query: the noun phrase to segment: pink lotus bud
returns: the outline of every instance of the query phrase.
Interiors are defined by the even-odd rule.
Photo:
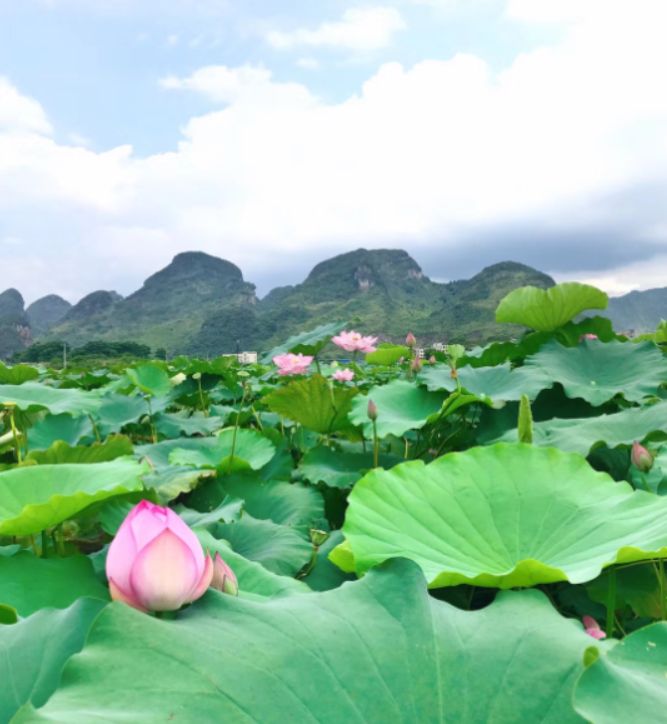
[[[416,338],[412,332],[409,332],[406,337],[406,338],[405,342],[407,346],[411,348],[415,346],[416,342]]]
[[[372,421],[376,420],[378,416],[378,410],[376,404],[369,398],[367,410],[367,414],[368,418]]]
[[[430,365],[435,365],[437,362],[436,357],[433,355],[431,355],[428,361]]]
[[[586,633],[590,636],[598,640],[606,638],[606,634],[600,627],[596,620],[592,617],[585,615],[587,616],[583,616],[582,620]]]
[[[416,373],[420,371],[422,368],[422,362],[420,358],[419,357],[415,357],[412,361],[411,366],[412,371]]]
[[[653,455],[643,446],[636,441],[634,441],[632,445],[631,457],[631,461],[633,465],[643,472],[647,472],[653,467]]]
[[[580,336],[579,341],[580,342],[581,342],[585,340],[591,341],[599,339],[597,335],[592,333],[585,333]]]
[[[211,581],[211,587],[224,593],[235,596],[238,595],[238,583],[235,575],[231,569],[217,552],[213,564],[213,577]]]
[[[124,602],[142,611],[172,611],[201,597],[209,586],[213,575],[213,562],[204,552],[195,534],[177,514],[167,507],[162,507],[143,500],[131,510],[123,522],[110,546],[106,563],[106,571],[112,599]]]

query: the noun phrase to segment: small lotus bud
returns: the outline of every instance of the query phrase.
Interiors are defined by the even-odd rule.
[[[601,628],[598,623],[593,617],[585,615],[582,620],[586,634],[598,640],[605,639],[607,634]]]
[[[171,384],[175,386],[179,385],[184,382],[187,378],[187,377],[183,372],[179,372],[181,373],[178,373],[172,377],[170,379]]]
[[[409,332],[406,337],[406,338],[405,342],[407,346],[411,348],[415,346],[416,342],[416,338],[412,332]]]
[[[598,336],[596,334],[590,333],[584,333],[586,334],[582,334],[579,338],[579,342],[581,342],[587,340],[589,341],[598,340]]]
[[[72,520],[67,520],[62,523],[62,533],[65,540],[73,540],[78,536],[80,529],[79,525],[76,521]]]
[[[643,446],[636,441],[634,441],[632,446],[631,457],[631,461],[633,465],[643,472],[648,472],[651,468],[653,464],[653,455]]]
[[[411,366],[411,370],[416,373],[418,373],[422,368],[422,362],[420,358],[419,357],[415,357],[412,361]]]
[[[201,376],[201,372],[195,372],[192,376],[193,379],[197,381],[200,380],[201,380],[202,374]]]
[[[329,537],[329,533],[318,529],[310,529],[310,538],[313,545],[317,547],[321,546]]]
[[[376,420],[378,416],[378,410],[376,404],[369,398],[367,410],[367,414],[368,418],[372,421]]]
[[[428,360],[428,363],[431,365],[435,365],[437,362],[436,357],[433,355],[431,355]]]
[[[223,560],[219,553],[216,554],[213,564],[213,577],[211,581],[210,587],[230,595],[238,596],[238,583],[235,575],[229,566]]]

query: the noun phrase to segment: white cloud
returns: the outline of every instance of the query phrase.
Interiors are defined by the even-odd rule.
[[[3,276],[48,292],[55,279],[65,279],[75,294],[110,284],[109,278],[141,279],[183,248],[199,248],[235,261],[252,280],[258,272],[331,248],[428,243],[444,251],[458,248],[460,231],[538,218],[551,228],[576,233],[577,225],[613,224],[621,212],[612,203],[602,207],[592,201],[648,180],[667,184],[667,97],[662,92],[667,55],[660,22],[662,3],[637,0],[625,14],[610,11],[593,22],[579,20],[556,44],[521,55],[499,74],[480,58],[463,54],[446,61],[428,60],[407,68],[395,62],[382,65],[357,93],[340,102],[324,102],[301,84],[277,82],[266,68],[209,66],[185,78],[172,77],[162,82],[167,89],[202,93],[221,107],[189,120],[176,150],[140,159],[126,146],[102,153],[60,144],[43,135],[39,104],[30,103],[33,130],[0,131],[0,213],[4,234],[29,241],[25,258],[17,249],[9,266],[3,259]],[[29,279],[29,258],[47,254],[55,233],[77,250],[76,267],[91,270],[87,276],[71,270],[72,262],[54,251],[44,276]],[[667,249],[667,231],[656,219],[632,218],[638,236]],[[607,286],[632,279],[624,273]]]
[[[311,57],[304,57],[297,59],[295,63],[297,67],[307,70],[317,70],[321,67],[321,63],[318,59]]]
[[[300,28],[290,31],[269,31],[266,35],[266,40],[276,49],[285,50],[304,46],[338,48],[359,51],[374,50],[386,47],[390,44],[395,33],[405,28],[405,24],[401,15],[395,7],[376,7],[350,8],[345,11],[340,20],[324,22],[315,28]]]
[[[53,131],[43,107],[35,100],[23,95],[11,84],[7,78],[0,76],[0,131],[28,131],[43,134],[49,134]]]

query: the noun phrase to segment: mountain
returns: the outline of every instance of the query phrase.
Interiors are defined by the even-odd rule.
[[[32,339],[29,321],[25,311],[23,296],[15,289],[11,288],[0,293],[0,359],[8,357],[29,345]]]
[[[52,327],[63,319],[72,306],[70,303],[58,295],[53,294],[41,298],[32,303],[26,310],[26,312],[31,329],[34,336],[45,334]]]
[[[471,279],[444,284],[431,281],[412,258],[403,250],[357,250],[328,259],[316,265],[302,284],[274,289],[253,308],[223,309],[205,321],[188,351],[193,354],[215,354],[242,349],[269,349],[294,334],[337,319],[348,320],[351,326],[385,340],[401,341],[410,330],[425,344],[440,341],[462,341],[476,343],[513,336],[520,328],[495,324],[495,308],[502,297],[516,287],[530,284],[542,287],[552,286],[554,282],[550,277],[522,264],[505,262],[488,267]]]
[[[604,314],[611,320],[615,329],[619,331],[633,331],[637,333],[653,332],[661,320],[667,318],[667,287],[634,292],[618,297],[610,298],[608,307]]]
[[[254,285],[245,282],[240,269],[229,262],[201,252],[186,252],[177,255],[168,266],[147,279],[139,290],[124,299],[114,292],[99,291],[87,296],[71,309],[60,323],[49,331],[48,338],[63,339],[73,345],[80,345],[92,339],[114,341],[132,340],[146,344],[153,348],[163,347],[173,354],[187,350],[206,319],[227,307],[253,305],[256,301]]]

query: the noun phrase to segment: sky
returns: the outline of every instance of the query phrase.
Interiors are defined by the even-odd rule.
[[[196,0],[0,0],[0,288],[17,287],[28,302],[54,292],[73,302],[97,288],[130,293],[181,250],[201,250],[235,262],[263,296],[271,287],[301,281],[317,261],[358,248],[406,248],[431,278],[441,281],[470,277],[486,265],[507,259],[528,263],[560,280],[586,280],[614,294],[667,285],[667,57],[665,0]]]

